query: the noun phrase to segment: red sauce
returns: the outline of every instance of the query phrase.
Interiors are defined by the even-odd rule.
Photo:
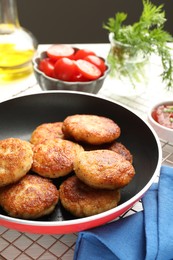
[[[173,129],[173,105],[161,105],[157,107],[152,113],[152,115],[153,119],[163,126]]]

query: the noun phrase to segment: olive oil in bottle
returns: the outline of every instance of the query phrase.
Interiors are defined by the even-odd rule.
[[[32,34],[22,27],[21,27],[19,23],[16,2],[16,0],[0,0],[0,81],[10,81],[24,77],[28,75],[32,72],[32,59],[34,55],[37,46],[37,42]]]

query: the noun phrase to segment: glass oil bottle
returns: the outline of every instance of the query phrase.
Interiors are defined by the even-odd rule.
[[[10,81],[24,77],[28,75],[32,72],[32,59],[34,55],[37,45],[36,39],[31,33],[22,27],[21,27],[19,22],[18,15],[16,0],[0,0],[0,81]]]

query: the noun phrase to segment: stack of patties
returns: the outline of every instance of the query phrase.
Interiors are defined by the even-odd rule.
[[[121,133],[120,127],[112,120],[106,117],[95,115],[77,114],[66,117],[63,122],[54,122],[44,123],[37,126],[31,134],[30,142],[24,141],[17,138],[10,138],[0,141],[0,205],[10,216],[27,219],[35,219],[52,213],[57,206],[59,200],[65,209],[75,216],[82,217],[94,215],[108,210],[117,206],[120,200],[120,189],[127,185],[131,181],[134,176],[135,172],[132,162],[133,158],[130,152],[124,145],[117,141]],[[61,182],[60,186],[55,185],[57,180]]]
[[[15,138],[8,138],[0,141],[0,205],[7,213],[9,215],[13,217],[27,219],[34,219],[51,213],[54,209],[59,199],[59,192],[54,184],[49,180],[29,173],[33,163],[33,153],[32,146],[29,142]]]
[[[82,217],[94,215],[111,209],[117,206],[120,199],[120,189],[127,185],[132,179],[135,173],[134,167],[132,165],[132,156],[125,146],[115,140],[120,136],[121,130],[119,126],[115,122],[108,118],[94,115],[73,115],[68,117],[64,120],[62,128],[65,138],[70,138],[80,143],[87,149],[78,153],[74,162],[74,168],[75,175],[69,178],[62,183],[59,190],[61,203],[69,212],[78,217]]]

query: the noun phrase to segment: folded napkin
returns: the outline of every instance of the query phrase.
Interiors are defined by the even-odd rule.
[[[173,259],[173,168],[168,166],[162,166],[160,174],[159,183],[154,183],[142,199],[143,206],[144,210],[119,220],[107,224],[103,226],[91,229],[87,231],[80,232],[77,239],[74,256],[74,260],[83,260],[87,259],[92,260],[114,260],[118,259],[123,260],[144,260],[142,259],[151,260],[168,260]]]

